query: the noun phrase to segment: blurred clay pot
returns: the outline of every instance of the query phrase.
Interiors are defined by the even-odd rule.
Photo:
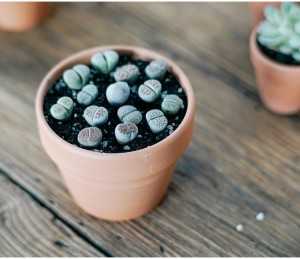
[[[250,2],[249,5],[250,11],[250,15],[252,26],[253,28],[259,24],[260,22],[264,20],[264,8],[269,5],[275,6],[278,7],[281,5],[281,2]]]
[[[278,114],[287,115],[297,114],[300,110],[300,66],[293,66],[281,64],[274,61],[261,52],[257,44],[256,37],[257,39],[257,27],[255,27],[252,32],[250,39],[250,55],[251,61],[254,67],[257,83],[261,99],[267,108]]]
[[[85,50],[65,59],[53,67],[41,82],[36,98],[36,112],[39,131],[43,146],[48,154],[58,167],[70,192],[79,206],[88,213],[97,217],[108,220],[117,221],[133,219],[142,215],[154,208],[161,200],[166,192],[178,160],[187,147],[192,137],[194,121],[195,103],[194,93],[190,82],[182,70],[172,61],[153,51],[137,47],[112,45]],[[164,59],[168,64],[170,72],[174,74],[182,86],[187,96],[188,105],[186,114],[180,125],[170,136],[158,143],[141,150],[125,153],[119,153],[109,154],[92,152],[75,146],[63,140],[50,128],[44,117],[43,110],[44,97],[55,81],[60,77],[64,70],[78,63],[89,64],[91,56],[95,53],[110,49],[122,54],[130,55],[134,59],[141,59],[147,61],[155,59]]]
[[[45,2],[2,2],[0,5],[0,28],[7,31],[16,32],[20,32],[28,30],[34,27],[49,15],[51,8],[52,4]]]

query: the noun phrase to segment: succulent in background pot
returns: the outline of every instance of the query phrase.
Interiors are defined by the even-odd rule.
[[[0,28],[7,31],[16,32],[21,32],[26,31],[34,27],[47,17],[51,11],[52,3],[42,2],[2,2],[0,5]]]
[[[300,112],[300,50],[300,10],[299,6],[292,3],[283,3],[280,9],[275,7],[268,6],[265,10],[265,15],[266,19],[259,26],[254,28],[251,35],[250,42],[250,55],[252,63],[254,67],[255,73],[260,95],[267,108],[276,113],[286,115],[294,114]]]
[[[165,194],[176,166],[177,161],[186,149],[191,139],[194,125],[195,99],[192,87],[187,77],[175,63],[153,51],[138,47],[120,46],[113,45],[89,49],[78,53],[60,62],[45,76],[40,85],[36,98],[36,112],[39,131],[43,146],[49,155],[58,167],[70,192],[79,206],[88,213],[97,217],[108,220],[116,221],[133,219],[146,213],[158,204]],[[167,73],[172,74],[177,81],[182,87],[178,89],[178,93],[185,94],[187,103],[183,118],[178,127],[165,138],[150,146],[129,152],[99,153],[99,149],[93,149],[104,138],[115,134],[117,140],[111,141],[119,146],[132,141],[138,142],[138,134],[145,129],[154,132],[146,136],[158,136],[166,126],[167,120],[166,116],[172,120],[177,117],[171,113],[178,112],[178,105],[182,105],[181,101],[172,96],[167,99],[163,106],[164,110],[171,111],[170,115],[164,115],[159,106],[155,109],[149,110],[156,103],[161,103],[164,92],[160,92],[168,78],[164,81],[158,82]],[[57,86],[64,88],[63,80],[67,81],[68,87],[74,87],[66,91],[74,93],[76,97],[67,96],[56,99],[51,108],[51,115],[62,121],[54,122],[59,127],[70,120],[70,115],[74,120],[82,117],[90,124],[95,126],[83,129],[78,135],[79,145],[69,143],[54,132],[45,116],[45,103],[51,89],[58,82]],[[135,61],[139,64],[149,63],[146,69],[139,73],[137,67],[131,64],[123,66],[112,71],[118,62],[128,64],[127,57]],[[144,111],[140,111],[134,107],[129,105],[128,92],[128,84],[130,89],[130,95],[144,97],[139,99],[139,107],[145,107]],[[84,96],[93,104],[86,109],[83,115],[74,114],[74,110],[87,103],[81,101]],[[82,87],[82,81],[89,84],[94,83],[84,79],[90,76],[98,82],[98,91],[92,87]],[[133,82],[137,80],[143,80],[139,92]],[[108,130],[112,121],[121,119],[118,125]],[[91,68],[90,74],[86,67],[91,64],[91,60],[96,72]],[[101,88],[106,81],[110,82],[109,87]],[[104,79],[94,78],[97,73],[101,74]],[[146,81],[146,74],[154,78]],[[121,56],[119,61],[114,52]],[[85,145],[87,150],[82,148],[81,144]],[[126,92],[126,96],[118,94]],[[138,74],[143,79],[137,79]],[[152,97],[144,98],[147,94]],[[66,137],[71,137],[71,132]]]

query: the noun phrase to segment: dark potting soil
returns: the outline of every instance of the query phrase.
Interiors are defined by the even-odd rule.
[[[256,39],[257,45],[258,43],[259,48],[262,52],[264,54],[271,59],[281,64],[289,65],[294,66],[299,66],[300,64],[300,62],[294,59],[292,55],[288,54],[285,54],[275,50],[267,47],[263,45]]]
[[[187,107],[187,99],[185,94],[178,81],[171,73],[167,72],[164,78],[160,81],[162,84],[162,96],[152,103],[147,103],[141,100],[138,95],[138,87],[145,81],[149,79],[144,72],[145,68],[149,63],[141,60],[133,60],[128,56],[120,56],[118,67],[131,63],[136,65],[140,71],[140,75],[134,85],[130,86],[131,90],[130,96],[128,100],[124,105],[131,105],[135,107],[142,113],[143,117],[142,121],[138,124],[139,134],[134,140],[125,145],[119,144],[116,140],[114,132],[117,125],[121,123],[117,115],[118,107],[112,107],[107,101],[105,93],[107,87],[115,81],[112,75],[105,75],[97,73],[93,67],[89,66],[91,70],[91,77],[89,83],[94,84],[98,87],[99,93],[98,97],[91,105],[103,106],[109,111],[109,120],[105,125],[98,127],[101,129],[103,136],[101,143],[98,148],[87,148],[80,145],[77,140],[78,133],[84,128],[90,126],[82,116],[86,107],[78,103],[76,98],[78,91],[70,89],[65,83],[62,78],[59,78],[45,96],[44,103],[44,116],[49,125],[56,134],[66,141],[76,146],[89,150],[102,153],[120,153],[133,151],[145,148],[159,142],[167,137],[175,131],[182,121],[185,115]],[[168,122],[167,128],[161,132],[157,134],[152,133],[146,121],[145,116],[146,112],[152,109],[161,109],[161,104],[163,97],[168,94],[176,94],[183,100],[184,108],[179,110],[176,115],[166,115]],[[58,99],[63,96],[68,96],[72,98],[74,102],[74,108],[71,118],[67,121],[59,121],[53,118],[50,113],[51,106],[56,103]]]

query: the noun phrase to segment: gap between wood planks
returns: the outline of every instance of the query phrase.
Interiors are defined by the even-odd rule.
[[[42,200],[35,195],[35,194],[28,190],[21,184],[15,180],[11,177],[1,168],[0,169],[0,175],[1,175],[10,182],[18,188],[25,192],[27,194],[28,194],[31,199],[40,206],[45,209],[52,214],[55,218],[56,219],[60,221],[68,228],[80,238],[98,251],[105,255],[107,257],[114,257],[112,253],[105,248],[103,247],[79,229],[76,228],[73,224],[69,223],[66,219],[59,215],[50,207]]]

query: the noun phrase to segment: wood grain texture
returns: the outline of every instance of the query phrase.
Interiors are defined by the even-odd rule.
[[[45,24],[34,30],[23,34],[0,33],[0,79],[0,167],[4,175],[23,188],[59,219],[65,227],[77,235],[98,252],[107,255],[128,256],[300,256],[300,182],[299,175],[300,161],[299,116],[283,117],[272,114],[263,107],[258,96],[253,73],[248,56],[248,40],[250,29],[247,4],[230,3],[69,3],[57,5],[56,11]],[[195,131],[192,143],[179,162],[167,196],[156,209],[137,220],[121,223],[109,223],[88,216],[75,205],[69,195],[55,166],[43,151],[37,133],[34,110],[34,97],[41,78],[59,60],[75,52],[92,46],[122,43],[147,47],[158,51],[176,61],[188,75],[195,89],[198,106],[195,121]],[[15,250],[0,243],[0,250],[10,255]],[[263,222],[256,221],[255,216],[262,210],[267,215]],[[234,227],[238,224],[244,224],[244,232],[237,232]],[[57,238],[57,234],[49,229],[48,237]],[[38,255],[38,247],[31,241],[31,248]],[[31,251],[24,248],[23,254],[27,254]],[[6,207],[13,203],[5,200]],[[36,215],[37,207],[31,211]]]

